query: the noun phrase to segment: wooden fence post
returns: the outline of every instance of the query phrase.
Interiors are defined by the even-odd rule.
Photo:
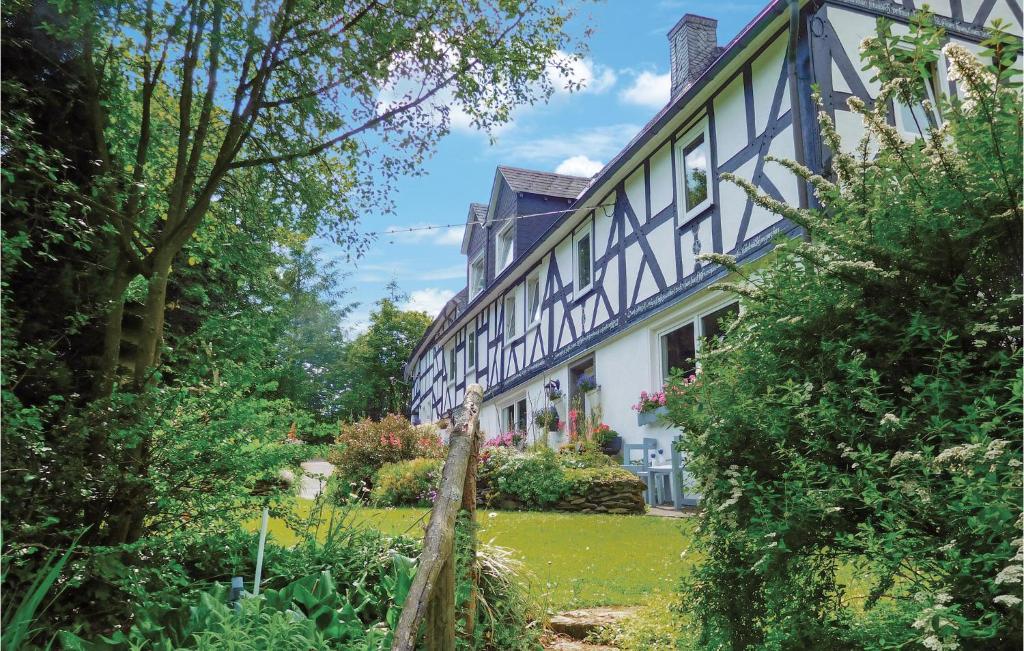
[[[478,450],[479,424],[479,410],[483,395],[482,386],[473,383],[467,389],[463,409],[458,415],[458,423],[454,425],[447,458],[443,468],[441,486],[438,492],[424,538],[417,571],[404,604],[394,635],[392,651],[411,651],[415,650],[420,624],[427,618],[426,644],[431,651],[452,651],[455,647],[455,605],[454,526],[458,511],[462,505],[471,458],[475,473],[475,450]]]

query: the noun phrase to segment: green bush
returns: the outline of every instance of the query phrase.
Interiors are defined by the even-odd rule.
[[[870,108],[855,98],[848,104],[866,123],[868,136],[854,155],[835,153],[831,181],[789,164],[814,189],[822,207],[807,211],[783,205],[741,181],[756,202],[805,227],[810,238],[784,241],[750,282],[722,287],[742,297],[744,308],[721,344],[702,352],[702,373],[694,383],[676,377],[668,387],[670,419],[689,434],[681,441],[705,504],[698,540],[705,560],[687,581],[685,604],[697,628],[700,648],[766,649],[837,648],[1020,649],[1022,644],[1021,581],[1021,405],[1022,115],[1016,60],[1021,48],[1017,37],[996,35],[979,58],[953,43],[942,50],[965,101],[941,99],[942,128],[924,129],[924,139],[907,143],[887,121],[888,98],[921,106],[925,85],[922,72],[938,59],[943,35],[920,16],[907,37],[893,37],[885,20],[862,48],[883,89]],[[823,141],[834,152],[842,152],[835,128],[823,117]],[[841,568],[853,569],[860,595],[843,583]],[[744,275],[725,255],[704,258]]]
[[[511,448],[496,447],[485,449],[482,454],[478,474],[482,487],[486,491],[488,504],[497,504],[504,500],[516,501],[526,508],[541,508],[559,500],[568,493],[569,486],[565,479],[564,472],[556,454],[549,449],[541,449],[531,453],[522,453]]]
[[[371,502],[378,506],[424,506],[432,504],[439,486],[443,462],[439,459],[418,458],[407,461],[385,464],[374,476]]]

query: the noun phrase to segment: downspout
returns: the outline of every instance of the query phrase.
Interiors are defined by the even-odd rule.
[[[794,145],[796,162],[806,167],[806,159],[804,147],[803,118],[800,97],[800,88],[798,84],[798,70],[797,51],[800,34],[800,0],[787,0],[790,12],[789,21],[789,44],[787,54],[787,65],[792,121],[794,132]],[[809,208],[807,182],[801,179],[798,184],[799,203],[801,208]]]

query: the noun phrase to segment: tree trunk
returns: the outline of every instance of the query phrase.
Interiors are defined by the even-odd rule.
[[[472,418],[469,425],[470,450],[463,493],[462,509],[467,512],[467,526],[469,527],[468,552],[470,591],[465,608],[465,638],[471,646],[475,630],[475,621],[477,609],[477,597],[480,573],[476,555],[477,550],[476,539],[476,509],[477,493],[476,489],[478,460],[481,437],[478,418]]]

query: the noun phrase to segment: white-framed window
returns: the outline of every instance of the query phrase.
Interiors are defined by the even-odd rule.
[[[676,159],[679,213],[684,220],[696,215],[711,205],[710,141],[706,119],[703,119],[676,141]]]
[[[477,358],[477,353],[476,349],[477,337],[474,324],[470,324],[467,334],[466,343],[467,369],[471,370],[476,368]]]
[[[574,293],[577,298],[590,289],[593,284],[593,244],[592,229],[588,221],[586,226],[580,228],[573,234],[573,265]]]
[[[485,288],[486,280],[484,253],[482,250],[471,263],[469,269],[469,298],[471,299],[481,293]]]
[[[540,274],[537,272],[527,278],[526,285],[526,324],[528,328],[539,325],[541,320],[541,303]]]
[[[504,298],[504,340],[506,344],[510,343],[517,335],[517,303],[514,289]]]
[[[509,220],[508,224],[503,227],[499,232],[496,239],[495,246],[496,255],[495,258],[495,276],[512,263],[514,251],[514,236],[513,221]]]
[[[446,353],[448,364],[448,376],[447,378],[448,384],[453,384],[456,382],[457,370],[457,357],[455,340],[454,337],[452,341],[446,349]]]
[[[681,323],[661,331],[658,337],[661,360],[661,377],[663,382],[667,382],[673,369],[678,369],[684,375],[695,373],[699,365],[699,353],[702,342],[712,338],[721,337],[724,333],[724,322],[735,318],[739,310],[738,303],[732,302],[723,306],[700,313]]]
[[[908,104],[895,97],[893,98],[894,120],[899,131],[912,139],[917,139],[928,133],[929,128],[938,127],[941,123],[937,100],[938,94],[938,73],[936,64],[933,62],[927,66],[927,77],[920,80],[924,87],[924,98],[931,104],[931,111],[927,110],[921,100]]]
[[[502,411],[502,424],[505,431],[518,431],[525,432],[527,429],[527,402],[526,398],[522,398],[504,407]]]

